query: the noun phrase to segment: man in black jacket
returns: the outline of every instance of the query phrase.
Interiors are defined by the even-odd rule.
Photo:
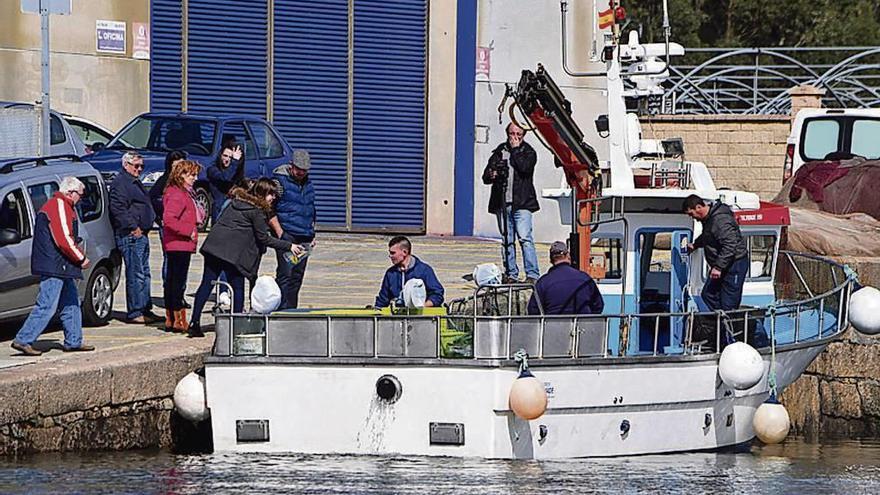
[[[123,171],[116,176],[109,187],[109,198],[110,216],[115,234],[116,244],[122,255],[125,267],[126,287],[126,322],[140,324],[158,322],[160,318],[151,312],[152,305],[150,292],[151,280],[149,261],[149,241],[147,235],[151,229],[155,220],[155,213],[148,194],[139,178],[143,168],[143,158],[135,152],[126,152],[122,158]]]
[[[502,252],[505,263],[505,283],[518,281],[519,272],[516,261],[515,238],[519,238],[527,283],[535,283],[540,275],[532,232],[532,214],[540,209],[533,183],[533,174],[537,158],[535,150],[523,140],[525,131],[512,121],[506,128],[507,141],[495,148],[482,175],[483,183],[492,185],[488,211],[496,216],[503,243]]]
[[[689,195],[683,203],[683,211],[692,218],[701,222],[703,227],[701,235],[688,245],[688,250],[703,248],[706,261],[710,268],[709,277],[701,293],[702,299],[711,311],[720,310],[728,311],[738,309],[742,298],[743,285],[749,269],[749,262],[747,246],[731,209],[719,201],[707,204],[698,195]]]

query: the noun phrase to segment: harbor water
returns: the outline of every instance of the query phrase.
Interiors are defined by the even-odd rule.
[[[200,494],[204,493],[231,494],[333,493],[406,494],[508,494],[657,493],[866,494],[880,493],[880,441],[842,441],[815,443],[790,438],[783,446],[755,446],[734,452],[657,455],[622,458],[545,461],[510,461],[455,458],[231,454],[176,455],[162,451],[145,451],[38,455],[0,461],[0,494]]]

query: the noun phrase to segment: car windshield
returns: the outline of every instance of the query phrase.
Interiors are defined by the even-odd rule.
[[[213,147],[216,125],[213,121],[195,119],[151,116],[152,117],[138,117],[123,129],[117,137],[109,144],[108,148],[115,149],[130,149],[160,151],[167,151],[181,149],[194,154],[209,155]]]

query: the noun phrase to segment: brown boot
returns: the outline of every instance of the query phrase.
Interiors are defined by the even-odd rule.
[[[165,319],[164,330],[167,332],[174,332],[174,314],[172,310],[166,308],[165,313]]]
[[[185,309],[174,310],[174,331],[182,333],[188,333],[189,325]]]

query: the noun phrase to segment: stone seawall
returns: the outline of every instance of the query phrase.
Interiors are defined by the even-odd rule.
[[[814,438],[857,437],[880,437],[880,339],[862,336],[850,327],[841,340],[833,343],[813,362],[799,379],[783,391],[780,401],[788,407],[794,432]]]
[[[4,371],[0,382],[0,455],[11,455],[56,451],[115,450],[154,447],[185,446],[197,432],[193,425],[183,420],[173,412],[172,395],[177,382],[188,373],[202,366],[204,357],[210,349],[212,338],[195,341],[176,339],[142,349],[125,348],[96,353],[88,359],[58,360],[38,366],[26,365]]]
[[[839,341],[834,342],[812,363],[801,377],[783,391],[780,400],[790,413],[793,432],[814,438],[855,437],[880,437],[880,336],[867,337],[850,328]],[[846,264],[856,271],[862,284],[880,287],[880,258],[864,258],[841,257],[836,260]]]

